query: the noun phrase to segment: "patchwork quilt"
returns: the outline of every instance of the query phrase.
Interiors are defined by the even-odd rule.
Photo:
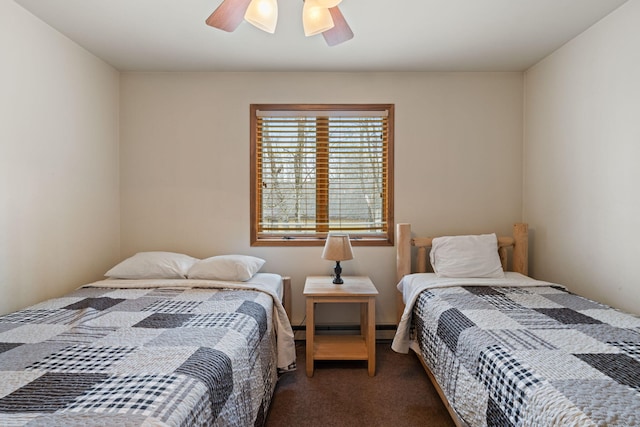
[[[640,426],[640,319],[570,293],[560,286],[505,287],[495,286],[457,286],[422,290],[415,300],[411,317],[412,347],[420,354],[438,382],[452,407],[465,422],[472,426]]]
[[[277,379],[276,331],[273,325],[274,301],[269,293],[248,289],[206,289],[193,287],[171,288],[106,288],[90,286],[23,310],[0,317],[0,425],[89,426],[93,425],[160,426],[250,426],[263,424]],[[295,357],[288,368],[296,367]]]

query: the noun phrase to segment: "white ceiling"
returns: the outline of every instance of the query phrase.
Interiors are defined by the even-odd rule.
[[[343,0],[339,7],[355,34],[353,40],[329,48],[321,35],[306,38],[301,24],[302,0],[279,0],[279,20],[275,35],[265,33],[245,22],[232,34],[206,26],[204,21],[222,0],[14,0],[19,4],[88,50],[120,70],[141,71],[523,71],[623,4],[627,0]]]

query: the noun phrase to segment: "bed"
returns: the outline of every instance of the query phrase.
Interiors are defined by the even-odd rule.
[[[415,351],[457,426],[640,426],[640,318],[571,293],[564,286],[527,278],[528,229],[526,224],[515,224],[513,237],[495,237],[495,246],[486,253],[497,251],[496,259],[503,270],[502,277],[472,277],[427,272],[428,264],[435,266],[442,260],[432,247],[437,239],[412,237],[410,224],[397,224],[397,249],[399,325],[391,347],[398,352]],[[412,271],[412,253],[418,256]]]
[[[229,276],[208,273],[229,271],[229,267],[245,266],[250,257],[234,257],[244,262],[181,258],[175,263],[176,253],[144,253],[165,258],[161,266],[179,274],[154,274],[148,270],[158,267],[137,260],[138,275],[132,278],[113,276],[84,286],[70,293],[0,317],[0,425],[95,426],[115,425],[138,426],[246,426],[263,425],[279,373],[295,369],[295,347],[292,330],[282,301],[288,301],[289,280],[275,274],[258,272],[255,264],[247,273],[234,268]],[[174,261],[166,263],[167,254]],[[200,273],[188,276],[189,271]]]

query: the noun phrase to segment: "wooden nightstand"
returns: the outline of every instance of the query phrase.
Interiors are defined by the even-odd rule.
[[[312,276],[306,278],[303,294],[306,298],[306,372],[309,377],[313,376],[315,360],[368,360],[368,376],[375,376],[375,297],[379,293],[368,276],[343,276],[344,284],[336,285],[332,283],[333,278],[329,276]],[[360,303],[360,335],[315,335],[315,307],[315,303]]]

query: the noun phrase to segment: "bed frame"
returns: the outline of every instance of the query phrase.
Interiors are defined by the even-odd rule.
[[[396,249],[397,273],[397,283],[407,274],[427,272],[428,260],[428,250],[432,245],[433,237],[411,237],[411,225],[407,223],[398,223],[396,231],[397,245]],[[516,223],[513,227],[513,236],[505,237],[498,237],[498,252],[504,270],[512,271],[528,275],[528,225],[524,223]],[[449,403],[431,371],[425,363],[420,354],[417,354],[430,380],[436,389],[441,399],[457,427],[463,427],[468,426],[458,415]],[[399,323],[405,306],[400,292],[396,293],[397,322]],[[415,271],[412,271],[412,255],[414,246],[416,249]],[[511,264],[507,261],[511,252]]]

